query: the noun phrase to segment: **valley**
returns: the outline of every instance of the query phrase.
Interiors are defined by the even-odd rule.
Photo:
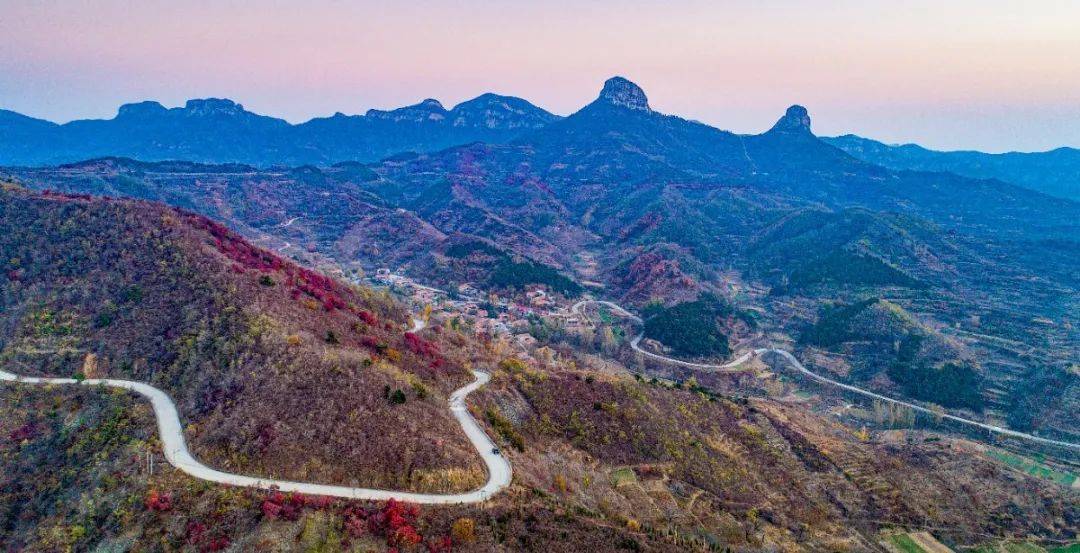
[[[655,110],[637,84],[614,76],[591,103],[562,118],[514,97],[485,95],[448,110],[433,99],[399,109],[292,124],[254,114],[229,100],[193,100],[182,108],[129,104],[112,120],[34,126],[18,153],[3,149],[0,308],[0,462],[0,546],[15,550],[81,550],[127,543],[134,550],[308,550],[550,551],[795,550],[879,551],[899,547],[967,549],[1017,539],[1047,547],[1076,540],[1079,459],[1078,203],[1005,182],[877,165],[814,136],[808,110],[795,104],[763,134],[736,134]],[[150,404],[109,387],[137,391]]]

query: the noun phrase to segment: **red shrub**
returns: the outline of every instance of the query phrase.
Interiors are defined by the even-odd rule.
[[[145,501],[145,506],[152,511],[163,512],[168,511],[173,507],[171,495],[167,494],[161,494],[155,490],[149,491],[149,493]]]
[[[415,505],[407,504],[391,499],[384,504],[380,509],[369,512],[357,507],[348,509],[345,514],[345,527],[350,536],[357,537],[363,535],[366,521],[366,529],[374,535],[386,537],[388,547],[394,550],[399,547],[411,547],[420,543],[424,540],[415,529],[416,521],[420,513],[419,508]]]
[[[282,505],[272,502],[269,498],[262,503],[261,508],[264,517],[270,520],[275,520],[281,517]]]
[[[334,501],[334,498],[327,496],[320,496],[304,496],[305,504],[309,507],[319,510],[324,509],[332,505]]]
[[[186,535],[186,542],[191,545],[195,545],[201,541],[207,529],[206,525],[197,521],[191,521],[187,524]]]
[[[197,546],[200,552],[207,553],[222,551],[228,548],[231,542],[227,536],[218,535],[208,540],[205,539],[208,528],[206,524],[198,521],[189,521],[186,528],[185,540],[188,545]]]
[[[205,553],[211,553],[225,550],[232,544],[228,537],[224,536],[217,536],[201,547],[200,550]]]
[[[301,494],[294,494],[286,495],[276,490],[266,499],[262,502],[261,507],[262,512],[265,517],[271,520],[281,519],[290,521],[297,520],[302,513],[304,507],[307,503],[307,498]]]
[[[414,546],[422,542],[422,538],[411,525],[403,525],[387,537],[387,545],[391,547],[407,547]]]
[[[38,427],[33,423],[26,423],[10,433],[10,439],[15,442],[20,442],[24,440],[31,439],[38,435]]]
[[[447,535],[433,539],[426,544],[427,551],[430,553],[450,553],[453,548],[453,541],[451,537]]]
[[[419,355],[433,356],[438,354],[438,347],[433,343],[427,341],[412,332],[407,332],[404,334],[405,344],[410,350]]]
[[[377,317],[371,313],[367,311],[363,310],[358,310],[357,313],[361,320],[367,324],[373,326],[378,325],[379,322]]]
[[[347,507],[344,512],[343,516],[344,520],[344,527],[348,536],[358,538],[364,535],[367,531],[367,519],[368,513],[363,508],[357,507]]]
[[[264,272],[279,270],[286,266],[285,262],[275,254],[252,245],[223,225],[194,214],[188,214],[188,221],[193,227],[205,230],[212,236],[215,247],[242,268],[255,269]]]

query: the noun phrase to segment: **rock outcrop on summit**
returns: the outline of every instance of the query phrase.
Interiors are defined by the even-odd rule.
[[[792,105],[787,109],[785,113],[770,130],[772,132],[790,132],[811,133],[811,119],[806,108],[800,105]]]
[[[644,92],[639,86],[623,77],[617,76],[606,80],[597,101],[634,110],[651,111],[647,98]]]

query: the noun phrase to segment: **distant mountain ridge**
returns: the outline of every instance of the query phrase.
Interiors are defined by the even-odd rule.
[[[212,98],[188,100],[183,107],[168,108],[153,100],[121,105],[113,119],[81,120],[58,124],[0,109],[0,165],[35,166],[74,162],[99,157],[128,157],[147,161],[180,160],[213,163],[243,163],[257,166],[323,164],[345,161],[371,162],[401,151],[426,152],[477,141],[498,143],[512,139],[523,132],[541,127],[560,118],[522,99],[487,93],[447,110],[435,99],[388,111],[371,109],[364,115],[337,114],[294,125],[282,119],[256,114],[230,99]]]
[[[1063,147],[1043,152],[1013,152],[994,154],[975,151],[936,151],[914,144],[888,144],[851,134],[834,137],[821,137],[824,141],[863,161],[898,170],[943,171],[974,178],[993,178],[1012,183],[1058,197],[1080,201],[1080,149]]]
[[[805,107],[794,105],[768,132],[757,135],[740,135],[652,110],[642,89],[622,76],[608,79],[599,97],[577,113],[575,122],[560,124],[564,119],[517,97],[486,93],[447,109],[436,98],[390,110],[370,109],[363,115],[346,115],[340,112],[297,124],[249,111],[241,104],[225,98],[191,99],[181,107],[168,108],[153,100],[123,104],[113,119],[78,120],[60,124],[0,109],[0,166],[40,166],[62,164],[103,157],[125,157],[147,161],[181,160],[208,163],[242,163],[258,167],[332,164],[349,161],[370,163],[401,152],[429,153],[474,142],[498,144],[544,139],[527,135],[551,126],[550,139],[562,134],[564,151],[587,155],[582,160],[588,164],[599,163],[614,171],[628,153],[614,143],[632,137],[617,133],[605,138],[614,146],[604,154],[588,150],[596,144],[575,144],[576,137],[599,138],[592,131],[619,126],[645,146],[636,153],[654,152],[658,145],[666,149],[644,164],[633,163],[635,171],[648,165],[673,177],[672,166],[690,166],[696,178],[784,172],[783,165],[818,163],[817,169],[829,171],[861,161],[860,173],[875,165],[894,170],[948,172],[972,178],[997,179],[1062,198],[1080,200],[1080,150],[1062,147],[1048,152],[992,154],[974,151],[937,152],[914,144],[892,145],[857,136],[815,137],[810,130],[810,119]],[[642,173],[622,176],[639,179]]]

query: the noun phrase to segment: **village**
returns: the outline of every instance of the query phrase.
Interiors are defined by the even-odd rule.
[[[381,268],[365,279],[371,286],[384,287],[404,299],[416,313],[420,313],[428,324],[446,324],[456,329],[471,333],[479,337],[512,344],[524,353],[530,354],[538,347],[538,340],[534,335],[538,328],[558,329],[567,332],[580,332],[589,326],[589,322],[572,312],[570,303],[552,296],[541,286],[530,286],[515,295],[504,295],[482,290],[469,283],[460,284],[455,288],[444,290],[420,284],[408,276],[392,272],[387,268]]]

